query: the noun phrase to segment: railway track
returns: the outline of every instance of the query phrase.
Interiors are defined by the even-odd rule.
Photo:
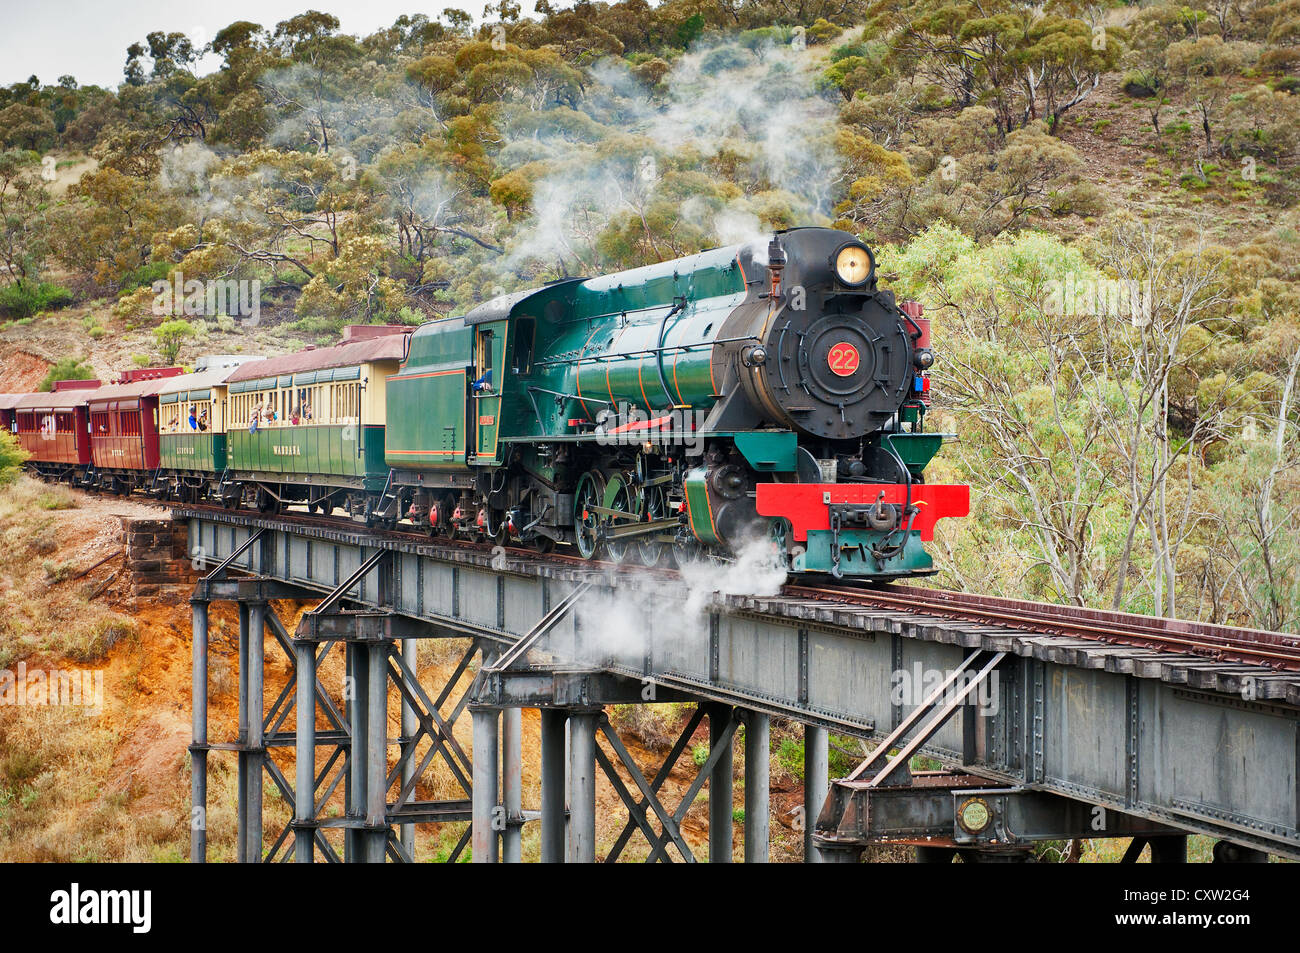
[[[831,602],[994,625],[1048,635],[1059,635],[1164,652],[1195,655],[1218,661],[1265,666],[1284,671],[1300,671],[1300,636],[1213,624],[943,590],[930,589],[904,584],[871,588],[849,585],[810,585],[795,583],[782,586],[780,597]],[[490,551],[491,543],[431,536],[417,531],[371,528],[349,518],[289,512],[271,515],[249,512],[250,516],[299,524],[357,532],[363,530],[376,537],[415,540],[442,547],[475,552]],[[680,570],[593,561],[574,555],[507,546],[504,550],[513,557],[572,567],[662,575],[666,578],[680,578]],[[229,516],[233,511],[216,506],[194,504],[183,509]]]
[[[900,585],[879,591],[848,587],[826,588],[788,584],[782,592],[805,598],[832,598],[856,605],[926,614],[965,621],[1024,629],[1038,633],[1075,637],[1157,650],[1199,655],[1213,660],[1261,665],[1288,671],[1300,671],[1300,637],[1265,631],[1056,604],[1043,604],[1000,597]]]

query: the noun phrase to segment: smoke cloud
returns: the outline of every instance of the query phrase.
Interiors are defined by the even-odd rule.
[[[705,244],[726,245],[752,243],[765,249],[770,233],[761,226],[760,211],[778,211],[788,218],[811,222],[828,220],[841,165],[834,145],[835,107],[815,89],[814,77],[804,58],[785,46],[769,46],[760,58],[732,43],[693,50],[680,58],[662,82],[662,94],[653,98],[621,59],[603,59],[590,70],[599,85],[586,105],[600,121],[626,133],[620,142],[593,143],[575,135],[570,114],[548,126],[543,114],[528,113],[516,130],[504,124],[508,141],[499,158],[524,164],[544,158],[560,168],[533,183],[533,215],[521,229],[501,267],[517,271],[536,261],[554,261],[558,256],[582,261],[584,251],[611,222],[645,216],[654,198],[671,199],[665,174],[697,169],[730,168],[745,182],[744,195],[728,199],[692,195],[679,205],[681,223],[694,229]]]
[[[739,595],[776,596],[787,579],[787,570],[778,563],[772,542],[760,538],[742,546],[731,560],[697,559],[682,567],[679,581],[665,583],[657,576],[633,581],[611,573],[605,595],[580,601],[575,613],[581,636],[579,651],[584,657],[571,660],[579,663],[600,664],[611,659],[627,664],[638,664],[648,646],[647,638],[652,626],[655,634],[654,649],[672,655],[677,648],[700,645],[709,638],[709,613],[723,597]]]

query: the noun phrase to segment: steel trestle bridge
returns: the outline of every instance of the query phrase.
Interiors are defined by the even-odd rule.
[[[708,787],[708,860],[732,860],[734,761],[743,757],[743,859],[767,862],[770,830],[769,731],[773,716],[805,726],[804,855],[809,862],[856,862],[870,844],[914,844],[920,860],[1017,860],[1041,840],[1133,836],[1129,860],[1148,844],[1154,861],[1184,860],[1188,833],[1211,835],[1218,860],[1300,859],[1300,672],[1289,660],[1296,640],[1259,632],[1221,645],[1223,629],[1146,620],[1146,626],[1079,610],[1048,620],[1028,618],[1024,603],[992,599],[959,608],[924,590],[832,591],[792,585],[769,597],[714,595],[697,624],[681,610],[690,592],[677,575],[442,542],[331,521],[194,507],[173,510],[188,527],[189,548],[209,569],[194,589],[192,795],[197,818],[206,818],[208,756],[233,751],[238,759],[238,860],[379,861],[414,860],[416,824],[470,822],[449,853],[454,860],[470,845],[474,862],[520,861],[524,824],[539,824],[542,861],[596,861],[596,783],[606,776],[628,812],[622,832],[602,859],[626,857],[635,838],[650,861],[697,860],[682,830],[687,811]],[[216,600],[238,604],[240,729],[235,739],[211,741],[208,734],[208,606]],[[695,701],[696,709],[662,765],[639,764],[606,716],[606,706]],[[420,639],[469,640],[446,684],[420,683],[415,652]],[[540,709],[540,803],[524,808],[521,709]],[[678,803],[666,803],[665,778],[707,720],[710,749]],[[869,741],[861,764],[844,779],[828,778],[830,733]],[[464,797],[420,801],[419,784],[435,760],[446,766]],[[286,655],[292,678],[276,698],[266,693],[263,636]],[[263,830],[263,777],[294,810],[283,830]],[[342,652],[350,689],[340,705],[318,677],[329,653]],[[281,598],[315,603],[291,633],[270,605]],[[634,626],[582,607],[608,605],[643,607]],[[206,822],[193,824],[192,860],[207,859]],[[467,713],[472,722],[472,750],[458,743],[453,726]],[[400,735],[388,735],[391,689],[400,700]],[[939,762],[941,770],[912,771],[914,754]],[[293,749],[293,777],[269,754]],[[468,690],[454,697],[467,672],[475,673]]]

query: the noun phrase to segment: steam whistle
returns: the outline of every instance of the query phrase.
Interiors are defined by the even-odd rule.
[[[771,283],[771,297],[776,298],[781,295],[781,280],[786,261],[784,249],[780,241],[779,235],[774,235],[768,246],[768,267]]]

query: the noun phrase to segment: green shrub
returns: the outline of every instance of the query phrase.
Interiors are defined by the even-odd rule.
[[[15,481],[19,473],[19,468],[28,455],[18,444],[17,439],[7,430],[0,430],[0,486],[11,484]]]
[[[781,740],[776,753],[776,760],[789,774],[801,780],[804,776],[804,741],[791,738],[786,738]]]
[[[51,367],[37,389],[41,392],[52,391],[54,383],[63,380],[93,379],[95,375],[92,367],[78,358],[68,357],[60,360]]]
[[[120,289],[123,294],[144,286],[152,286],[155,281],[165,281],[173,267],[171,263],[164,261],[149,263],[126,273],[122,278],[120,284]]]
[[[407,306],[403,306],[394,317],[396,323],[411,325],[419,325],[425,323],[430,318],[422,312]]]
[[[68,488],[56,485],[41,489],[36,498],[35,505],[40,509],[48,511],[72,509],[78,506],[76,498]]]
[[[51,583],[58,583],[67,579],[75,570],[75,566],[69,562],[56,562],[52,560],[44,560],[43,567],[47,581]]]
[[[173,319],[163,323],[154,330],[155,337],[158,342],[164,365],[172,365],[175,361],[185,338],[195,335],[197,329],[194,325],[183,319]]]
[[[333,344],[333,337],[341,331],[344,323],[344,319],[326,317],[317,315],[311,315],[299,319],[292,324],[292,329],[298,332],[314,334],[327,333],[330,337],[327,342]]]
[[[750,58],[739,49],[733,46],[723,46],[712,51],[705,56],[700,66],[700,72],[706,75],[712,75],[746,67],[751,63]]]
[[[841,45],[833,48],[828,56],[831,63],[837,62],[850,57],[865,57],[869,55],[869,51],[866,45],[862,43],[852,43]]]
[[[73,302],[73,293],[63,286],[45,282],[34,283],[27,282],[22,284],[16,283],[0,288],[0,312],[14,319],[28,318],[40,312],[64,307]]]

